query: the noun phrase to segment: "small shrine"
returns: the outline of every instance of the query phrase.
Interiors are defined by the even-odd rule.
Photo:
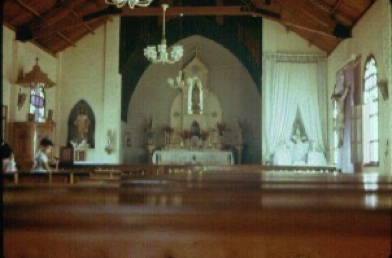
[[[176,148],[183,147],[182,145],[186,144],[186,139],[191,140],[191,148],[221,148],[217,125],[222,123],[222,110],[221,105],[217,97],[210,89],[208,85],[208,69],[204,63],[198,58],[197,49],[195,55],[182,69],[183,79],[185,83],[171,105],[170,116],[170,127],[172,132],[166,138],[166,142],[167,148]]]
[[[222,110],[220,102],[216,95],[211,91],[208,81],[208,68],[199,57],[196,49],[194,57],[186,64],[182,67],[177,78],[168,80],[169,84],[174,88],[179,89],[179,92],[172,102],[170,112],[170,125],[166,126],[165,131],[165,145],[164,150],[160,150],[154,151],[152,159],[154,164],[193,164],[206,165],[210,164],[221,165],[230,165],[234,163],[233,155],[231,151],[223,151],[222,136],[223,132],[226,128],[222,121]]]

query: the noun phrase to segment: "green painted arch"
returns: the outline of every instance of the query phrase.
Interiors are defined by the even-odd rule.
[[[260,94],[261,94],[261,69],[253,59],[249,51],[242,42],[232,35],[233,33],[221,26],[213,19],[202,17],[184,17],[170,20],[167,24],[166,38],[169,46],[176,42],[195,35],[201,36],[216,42],[229,51],[242,63],[249,73],[253,80]],[[160,42],[161,38],[161,27],[156,27],[155,32],[144,36],[147,40],[142,40],[130,47],[126,42],[126,39],[120,39],[120,72],[122,76],[121,115],[122,121],[127,122],[128,110],[132,95],[138,83],[144,72],[151,63],[144,57],[143,51],[146,45],[151,42]],[[123,18],[121,22],[121,38],[131,34],[135,24],[130,20]]]

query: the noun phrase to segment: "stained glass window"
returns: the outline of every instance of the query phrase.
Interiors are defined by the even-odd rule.
[[[36,84],[36,87],[32,88],[31,87],[30,102],[30,114],[34,114],[34,121],[37,122],[44,122],[45,106],[45,95],[44,91],[43,84]]]

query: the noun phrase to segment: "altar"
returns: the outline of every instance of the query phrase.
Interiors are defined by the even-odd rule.
[[[230,165],[234,165],[234,157],[231,151],[213,150],[158,150],[153,153],[152,159],[153,165],[214,165],[219,166]]]
[[[155,165],[213,165],[222,166],[235,164],[235,158],[229,147],[225,147],[224,136],[226,129],[226,125],[222,120],[222,108],[219,99],[208,85],[208,68],[199,58],[196,51],[194,57],[179,70],[179,75],[174,79],[168,79],[169,87],[179,90],[172,103],[170,111],[170,124],[164,127],[164,145],[161,150],[152,145],[152,141],[148,141],[149,156],[150,162]],[[240,139],[236,146],[242,146],[242,137],[237,137]],[[146,132],[151,131],[149,128]]]

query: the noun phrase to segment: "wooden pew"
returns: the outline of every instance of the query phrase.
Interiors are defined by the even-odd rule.
[[[219,171],[164,171],[152,173],[142,173],[122,177],[120,188],[72,185],[61,189],[53,187],[41,189],[34,187],[27,189],[5,188],[5,257],[207,257],[387,257],[391,254],[392,184],[391,177],[373,175],[311,174],[298,174],[267,172]],[[35,199],[21,196],[40,196]]]
[[[20,172],[15,173],[3,174],[4,185],[6,186],[10,185],[29,184],[72,184],[70,185],[77,183],[86,179],[89,177],[89,173],[85,171],[80,171],[78,172],[60,172],[42,173]]]

